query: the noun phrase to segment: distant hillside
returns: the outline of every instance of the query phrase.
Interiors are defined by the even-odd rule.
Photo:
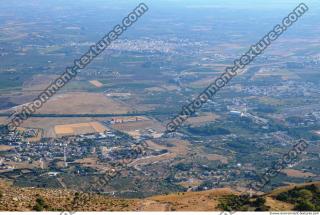
[[[298,210],[319,210],[318,206],[320,198],[320,182],[296,185],[292,185],[278,189],[264,195],[250,197],[246,195],[239,196],[239,193],[228,188],[224,188],[199,192],[176,193],[167,195],[156,196],[144,199],[124,199],[114,198],[96,194],[80,193],[69,190],[41,189],[35,188],[26,188],[14,187],[5,182],[0,181],[0,210],[3,211],[65,211],[207,211],[230,210],[252,211],[267,210],[279,211]]]

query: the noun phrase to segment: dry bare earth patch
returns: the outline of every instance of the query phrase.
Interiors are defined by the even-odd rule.
[[[15,148],[16,147],[4,145],[0,145],[0,151],[8,151]]]
[[[0,117],[0,125],[3,125],[7,123],[7,118],[3,117]]]
[[[156,150],[161,150],[165,149],[169,151],[168,152],[160,155],[154,156],[150,156],[137,159],[130,163],[129,166],[141,166],[159,162],[164,162],[173,159],[179,155],[184,156],[186,156],[189,151],[189,148],[191,145],[188,141],[175,138],[172,138],[165,141],[167,142],[163,144],[159,144],[156,142],[151,140],[147,140],[146,143],[148,148]],[[166,143],[170,143],[170,147],[165,145]]]
[[[131,108],[126,107],[122,104],[102,94],[96,93],[66,93],[68,94],[56,95],[50,100],[40,109],[38,113],[64,114],[123,114],[128,112]]]
[[[101,124],[97,122],[91,122],[87,123],[69,124],[62,125],[58,125],[54,127],[55,132],[57,136],[58,137],[69,136],[80,135],[98,133],[102,133],[109,129],[106,128],[106,127]]]
[[[97,80],[93,80],[89,81],[91,84],[98,88],[104,87],[103,86],[103,84]]]
[[[117,123],[112,125],[112,128],[123,132],[126,133],[135,138],[139,138],[143,132],[151,129],[153,130],[155,135],[158,134],[159,134],[165,131],[165,127],[159,122],[155,120],[147,118],[144,118],[144,119],[136,121],[130,122],[123,122]]]
[[[152,149],[159,150],[165,149],[172,153],[173,153],[176,155],[186,155],[188,152],[191,145],[189,141],[180,139],[178,138],[167,138],[163,144],[158,143],[156,140],[152,141],[150,140],[146,141],[147,145]],[[165,145],[167,143],[171,146],[167,146]]]
[[[224,156],[216,154],[207,154],[206,156],[208,160],[213,161],[219,161],[224,164],[227,164],[228,162],[228,158]]]
[[[22,126],[28,128],[35,128],[42,129],[43,131],[43,137],[54,138],[56,138],[55,127],[55,126],[59,125],[68,124],[89,123],[94,122],[94,120],[90,118],[70,118],[72,117],[66,118],[61,117],[57,118],[47,118],[43,117],[45,118],[30,118],[27,120],[23,122]]]
[[[32,76],[32,77],[24,82],[23,87],[23,92],[30,91],[42,91],[48,87],[50,83],[59,77],[58,75],[44,75],[39,74]]]
[[[275,199],[270,197],[266,197],[266,206],[269,206],[270,207],[272,211],[289,211],[293,210],[294,206],[294,205],[280,201],[279,201]]]
[[[304,172],[299,170],[289,169],[284,169],[282,172],[286,174],[287,176],[291,177],[304,178],[311,177],[315,177],[316,175],[312,173],[308,172]]]
[[[66,94],[59,94],[53,97],[40,109],[35,113],[42,114],[121,114],[128,113],[131,109],[123,104],[118,102],[111,98],[105,96],[105,95],[97,93],[68,93]],[[91,123],[93,120],[89,118],[30,118],[22,123],[21,127],[28,128],[39,128],[43,129],[43,137],[56,137],[55,130],[55,126],[65,124]],[[81,127],[85,127],[86,126],[80,126],[80,131],[74,131],[74,133],[91,133],[92,128],[98,132],[102,132],[101,126],[93,126],[91,125],[87,127],[91,127],[90,131],[81,131]],[[7,123],[7,119],[3,117],[4,118],[0,118],[0,123],[3,124]],[[22,106],[20,106],[16,108],[17,112],[21,110]]]
[[[213,122],[217,120],[218,118],[219,120],[219,116],[215,114],[211,113],[203,113],[202,115],[194,117],[191,117],[187,119],[186,124],[188,124],[192,126],[199,126],[204,124]]]
[[[153,200],[161,204],[167,204],[167,210],[182,211],[215,211],[220,210],[216,207],[219,203],[219,198],[227,195],[236,194],[236,192],[228,188],[222,188],[218,189],[212,190],[207,191],[197,192],[177,193],[173,194],[158,196],[147,198]],[[152,207],[147,209],[152,210]]]

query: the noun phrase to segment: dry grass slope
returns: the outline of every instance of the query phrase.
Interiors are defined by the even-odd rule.
[[[37,198],[42,197],[50,210],[69,211],[155,211],[219,211],[218,206],[220,199],[231,194],[238,195],[239,193],[229,188],[223,188],[199,192],[187,192],[175,193],[167,195],[163,195],[155,196],[144,199],[122,199],[109,197],[96,194],[78,194],[74,191],[70,190],[54,189],[20,188],[11,186],[8,182],[0,181],[0,205],[0,211],[31,211],[35,203]],[[296,187],[294,186],[301,187],[312,184],[320,185],[320,182],[292,185],[277,189],[265,195],[266,199],[266,205],[270,206],[270,210],[275,211],[289,211],[293,209],[293,205],[280,201],[274,199],[275,196],[282,192],[285,192]],[[75,201],[79,204],[74,204]]]

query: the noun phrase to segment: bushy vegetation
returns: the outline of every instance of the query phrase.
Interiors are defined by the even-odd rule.
[[[48,205],[47,205],[42,197],[38,197],[36,200],[36,203],[33,208],[34,211],[44,211],[46,208],[48,211],[49,207]]]
[[[177,170],[184,171],[189,171],[192,167],[192,163],[179,163],[175,165],[175,167]]]
[[[275,197],[277,198],[275,199],[282,201],[294,204],[295,205],[294,210],[301,211],[319,211],[320,209],[320,186],[314,185],[310,185],[300,188],[295,187],[295,188],[286,192],[281,193]]]
[[[247,210],[254,211],[268,211],[269,207],[265,205],[266,201],[264,197],[251,198],[247,195],[243,195],[239,196],[235,195],[230,195],[220,200],[220,202],[218,206],[221,210],[226,211],[249,211]]]
[[[249,202],[249,196],[242,196],[230,195],[220,200],[220,202],[218,206],[221,210],[226,211],[246,211],[249,209],[244,205],[247,205]]]
[[[218,127],[215,125],[211,124],[209,125],[198,127],[193,127],[189,128],[189,132],[193,133],[193,134],[209,136],[212,135],[227,135],[231,133],[230,131],[224,128]]]
[[[267,200],[263,197],[258,197],[258,198],[254,200],[251,204],[251,206],[255,207],[255,211],[268,211],[269,209],[269,207],[265,205],[266,201]]]

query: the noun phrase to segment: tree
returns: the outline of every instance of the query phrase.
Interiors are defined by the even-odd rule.
[[[38,204],[36,204],[33,208],[34,211],[39,211],[37,212],[42,211],[44,210],[43,206],[42,206]]]
[[[301,199],[310,200],[312,199],[313,195],[311,191],[304,189],[300,190],[299,191],[299,196]]]
[[[266,199],[263,197],[259,197],[253,202],[253,206],[258,207],[262,206],[266,203]]]
[[[295,206],[294,210],[301,211],[315,211],[316,209],[314,205],[310,202],[307,200],[302,200]]]
[[[306,186],[305,189],[309,190],[314,193],[320,193],[320,186],[318,185],[313,184]]]
[[[42,197],[38,197],[36,200],[36,203],[34,207],[33,206],[33,210],[38,211],[42,211],[46,208],[48,208],[48,205],[47,205]]]
[[[258,207],[254,210],[257,211],[269,211],[270,207],[265,205],[263,205]]]
[[[287,202],[289,201],[289,198],[288,193],[284,192],[282,193],[281,193],[277,196],[276,197],[277,200]]]
[[[243,195],[239,196],[235,195],[230,195],[220,199],[220,202],[218,206],[221,209],[225,211],[244,211],[248,210],[247,204],[248,205],[249,203],[249,199],[250,199],[248,195]]]

